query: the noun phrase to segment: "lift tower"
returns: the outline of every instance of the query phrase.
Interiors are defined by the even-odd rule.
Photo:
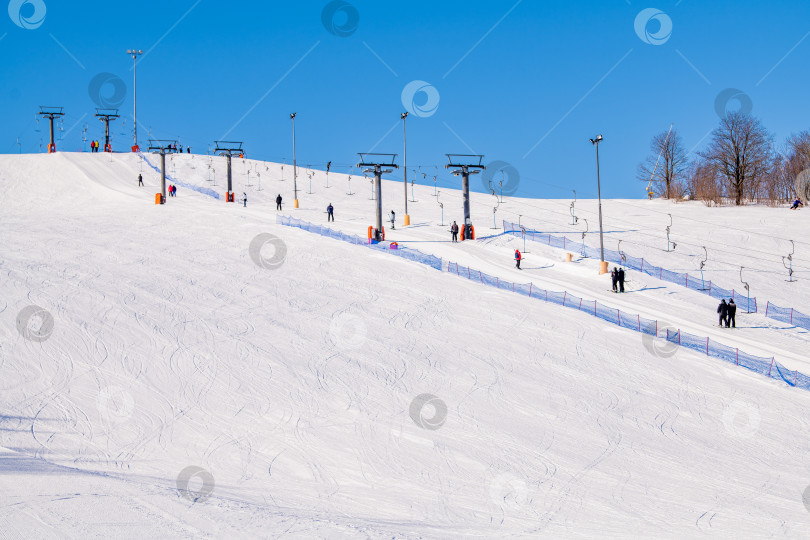
[[[95,116],[105,123],[105,139],[104,152],[112,152],[110,138],[109,125],[110,121],[120,117],[118,113],[118,109],[105,109],[97,108]]]
[[[38,115],[49,119],[50,123],[50,142],[48,146],[48,152],[51,153],[56,152],[54,136],[54,118],[64,117],[63,107],[52,107],[40,106],[40,111]]]
[[[225,156],[227,159],[227,183],[226,202],[234,202],[234,194],[232,188],[232,170],[231,159],[234,154],[241,158],[244,158],[243,142],[223,141],[215,141],[215,148],[214,153],[218,155]]]
[[[469,176],[472,174],[478,174],[487,168],[482,163],[484,155],[450,154],[446,154],[449,162],[445,167],[447,169],[453,168],[452,174],[455,176],[461,175],[463,180],[463,200],[464,224],[462,227],[462,240],[475,239],[474,228],[471,222],[470,211]]]
[[[394,169],[399,167],[393,162],[397,159],[397,154],[359,153],[360,161],[356,167],[368,167],[363,173],[374,173],[375,178],[374,182],[376,197],[376,216],[375,227],[369,226],[369,238],[378,241],[384,240],[384,229],[382,225],[382,208],[381,185],[381,178],[382,174],[392,173]]]
[[[148,151],[152,153],[159,153],[161,156],[161,193],[156,194],[156,204],[165,204],[166,198],[166,172],[165,155],[168,153],[173,153],[177,143],[175,140],[158,140],[150,139],[149,144]]]

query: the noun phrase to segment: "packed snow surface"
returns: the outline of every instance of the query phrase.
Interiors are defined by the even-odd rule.
[[[0,529],[12,537],[279,537],[380,538],[537,537],[809,537],[810,517],[802,497],[810,482],[810,394],[717,360],[612,326],[589,315],[498,290],[386,254],[276,224],[277,213],[326,225],[326,205],[335,206],[335,229],[364,237],[376,210],[368,178],[333,173],[296,171],[300,208],[293,209],[293,167],[240,159],[233,162],[236,203],[224,203],[224,158],[181,154],[167,160],[170,182],[179,185],[177,195],[157,206],[159,155],[59,153],[0,157],[0,277]],[[716,327],[716,300],[673,284],[629,273],[628,294],[616,295],[592,258],[564,262],[564,251],[528,241],[522,271],[514,268],[513,249],[524,249],[523,239],[502,233],[501,220],[520,222],[531,229],[578,239],[589,221],[588,244],[598,246],[597,201],[576,201],[577,225],[571,225],[570,201],[503,198],[473,193],[472,212],[478,240],[450,244],[449,223],[462,221],[460,191],[416,185],[408,208],[412,226],[403,228],[403,183],[383,181],[383,213],[397,212],[397,230],[387,230],[387,240],[510,280],[593,299],[809,372],[807,331],[763,317],[765,300],[810,314],[808,211],[760,207],[708,208],[698,203],[628,200],[603,200],[605,244],[675,271],[697,273],[707,248],[706,278],[725,288],[742,289],[740,270],[760,303],[760,314],[738,313],[736,330]],[[781,260],[791,250],[795,240],[793,284]],[[250,243],[261,233],[277,237],[256,253]],[[666,252],[666,214],[677,249]]]

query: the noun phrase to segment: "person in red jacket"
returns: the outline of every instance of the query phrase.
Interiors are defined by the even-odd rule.
[[[516,265],[517,269],[520,269],[520,264],[522,257],[521,253],[516,248],[515,253],[515,255],[514,256],[516,261]]]

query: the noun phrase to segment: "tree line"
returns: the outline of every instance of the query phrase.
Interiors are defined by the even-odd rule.
[[[650,184],[650,198],[654,195],[677,200],[687,199],[704,201],[707,205],[760,203],[778,205],[800,198],[805,205],[810,197],[810,131],[803,131],[788,138],[780,151],[775,148],[772,136],[758,118],[742,112],[731,112],[721,119],[719,126],[712,132],[708,147],[691,158],[683,148],[681,137],[674,128],[654,136],[651,142],[651,154],[638,166],[638,179]]]

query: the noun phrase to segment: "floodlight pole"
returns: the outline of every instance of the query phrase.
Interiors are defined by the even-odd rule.
[[[407,150],[406,127],[406,119],[409,113],[405,112],[400,114],[403,122],[403,132],[404,166],[404,186],[405,200],[404,223],[403,221],[404,226],[410,226],[410,218],[408,212],[407,176]]]
[[[133,60],[133,85],[134,107],[134,130],[132,151],[139,151],[137,136],[137,84],[136,73],[137,57],[143,54],[142,50],[133,49],[127,50],[127,54],[132,56]]]
[[[597,168],[597,178],[598,200],[599,219],[600,237],[600,251],[601,255],[600,270],[600,274],[604,274],[608,272],[608,266],[605,260],[604,255],[603,228],[601,194],[600,170],[599,161],[599,151],[598,153],[599,144],[603,139],[601,135],[599,135],[594,139],[589,139],[596,148]]]
[[[48,153],[52,153],[56,152],[54,133],[54,118],[56,118],[64,116],[63,109],[60,107],[46,107],[40,106],[40,111],[38,115],[48,118],[50,122],[50,143],[48,146]],[[47,111],[44,109],[58,109],[58,111]]]
[[[294,165],[294,208],[299,208],[299,202],[297,196],[297,171],[296,148],[295,121],[297,113],[292,113],[290,116],[293,126],[293,137]]]

